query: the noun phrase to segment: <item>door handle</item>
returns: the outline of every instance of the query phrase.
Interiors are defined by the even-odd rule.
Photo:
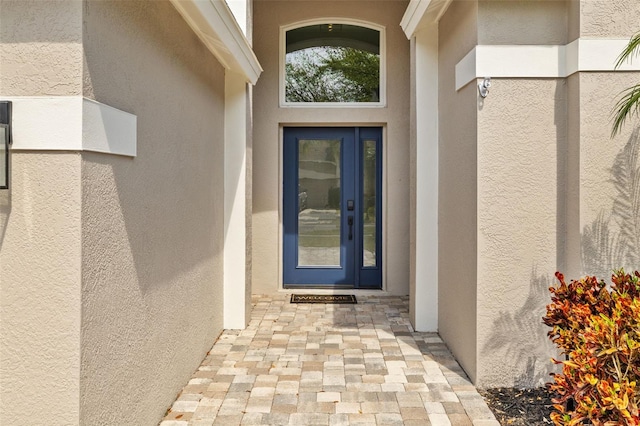
[[[352,216],[348,216],[348,225],[349,227],[348,240],[353,240],[353,227],[354,217]]]

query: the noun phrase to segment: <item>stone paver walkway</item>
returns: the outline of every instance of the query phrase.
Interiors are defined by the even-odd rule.
[[[204,361],[172,406],[160,426],[213,425],[348,425],[355,424],[378,425],[452,425],[499,426],[492,413],[437,334],[413,332],[408,317],[408,298],[388,296],[358,296],[358,305],[289,304],[290,294],[272,296],[256,296],[249,326],[244,330],[225,330]]]

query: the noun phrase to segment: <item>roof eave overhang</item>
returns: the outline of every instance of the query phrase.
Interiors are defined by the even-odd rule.
[[[407,37],[411,39],[417,32],[426,27],[437,24],[448,8],[453,0],[411,0],[407,8],[400,24]]]
[[[174,6],[211,53],[216,57],[223,67],[236,73],[243,75],[248,83],[255,84],[263,70],[256,57],[249,42],[246,38],[225,1],[217,0],[170,0]]]

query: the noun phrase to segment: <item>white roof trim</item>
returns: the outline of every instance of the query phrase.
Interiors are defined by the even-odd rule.
[[[406,34],[407,38],[411,39],[417,31],[429,25],[437,24],[448,8],[453,0],[411,0],[407,8],[400,24]]]
[[[262,71],[261,67],[249,43],[229,8],[224,0],[170,0],[174,6],[197,35],[225,68],[245,76],[246,80],[252,84],[256,83]]]

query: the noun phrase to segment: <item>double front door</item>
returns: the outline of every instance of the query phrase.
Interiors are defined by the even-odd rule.
[[[382,196],[382,129],[378,127],[334,128],[291,128],[284,128],[284,157],[283,214],[284,242],[283,276],[285,286],[332,286],[356,288],[382,288],[382,223],[381,218]]]

